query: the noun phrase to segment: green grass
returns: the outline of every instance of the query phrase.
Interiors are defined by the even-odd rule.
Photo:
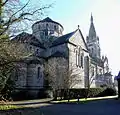
[[[8,110],[13,109],[17,109],[18,107],[14,105],[0,105],[0,110]]]

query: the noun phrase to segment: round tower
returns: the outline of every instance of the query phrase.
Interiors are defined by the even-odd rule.
[[[45,40],[45,41],[49,39],[51,37],[56,38],[54,37],[59,37],[63,35],[63,31],[64,29],[62,25],[57,22],[54,21],[48,17],[44,19],[35,23],[32,25],[33,35],[42,42]]]

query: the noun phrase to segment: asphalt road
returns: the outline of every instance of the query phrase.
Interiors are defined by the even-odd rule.
[[[44,103],[38,103],[30,104],[28,107],[30,108],[23,110],[21,110],[22,114],[20,114],[20,112],[9,111],[10,115],[120,115],[120,100],[110,99],[108,100],[100,100],[84,103],[74,104],[76,103],[72,104],[60,104]],[[7,112],[3,112],[1,113],[0,111],[0,115],[9,115],[7,114],[5,113]]]
[[[120,100],[100,100],[102,101],[97,101],[85,103],[77,104],[55,104],[42,107],[40,107],[38,111],[35,111],[37,112],[33,114],[36,115],[40,115],[40,112],[43,115],[120,115]]]

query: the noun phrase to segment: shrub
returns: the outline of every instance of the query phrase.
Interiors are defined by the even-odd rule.
[[[116,95],[116,93],[115,89],[111,88],[107,88],[103,91],[101,92],[96,96],[102,96],[100,97],[105,96],[112,96]]]
[[[96,97],[111,96],[116,95],[116,91],[114,89],[110,88],[90,88],[88,94],[87,98],[88,97]],[[78,94],[79,96],[79,98],[85,98],[87,94],[88,89],[82,88],[84,89],[69,89],[69,98],[72,99],[78,98]],[[66,100],[66,95],[67,94],[63,94],[62,96],[65,97]],[[63,89],[62,92],[64,91]]]

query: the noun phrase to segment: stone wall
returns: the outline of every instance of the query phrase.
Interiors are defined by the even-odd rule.
[[[28,92],[31,96],[36,97],[37,97],[40,90],[41,89],[44,87],[44,74],[43,73],[44,69],[43,65],[39,64],[30,64],[27,69],[28,72],[27,73],[26,87],[28,90]]]
[[[15,84],[16,88],[25,88],[26,86],[27,72],[27,64],[22,62],[20,62],[16,64],[16,67],[14,72],[15,72],[14,76],[15,74],[14,78],[15,76]]]
[[[81,51],[83,54],[83,63],[82,61],[83,65],[82,67],[78,65],[77,64],[81,62],[80,59],[78,63],[77,61],[79,60],[76,60],[80,57],[76,58],[78,57],[75,57],[79,55],[76,55],[76,46],[72,45],[73,44],[68,44],[69,50],[69,67],[71,67],[71,69],[75,72],[73,73],[77,75],[77,79],[81,81],[79,82],[72,87],[75,88],[85,88],[85,81],[84,81],[86,76],[85,73],[86,75],[85,70],[85,64],[84,59],[86,55],[87,57],[88,53],[81,49],[80,53]]]
[[[43,88],[43,82],[44,84],[43,77],[44,77],[43,72],[44,68],[43,65],[39,64],[30,64],[27,69],[28,73],[27,71],[27,85],[26,83],[27,87],[35,88],[38,89]]]
[[[35,23],[32,27],[33,31],[33,35],[38,39],[41,41],[41,44],[45,39],[44,35],[45,37],[45,31],[47,28],[48,31],[48,35],[53,36],[54,36],[58,37],[63,35],[63,28],[58,24],[50,22],[46,22],[42,23],[44,22],[38,22],[40,23]]]
[[[40,63],[36,64],[37,63],[33,64],[19,63],[17,63],[17,69],[18,67],[17,71],[18,70],[16,74],[15,72],[15,77],[14,81],[15,79],[15,84],[16,84],[15,86],[18,91],[25,91],[23,90],[27,91],[27,93],[34,97],[38,97],[37,96],[41,88],[42,89],[44,86],[44,75],[43,73],[44,69],[43,64],[38,64]]]

